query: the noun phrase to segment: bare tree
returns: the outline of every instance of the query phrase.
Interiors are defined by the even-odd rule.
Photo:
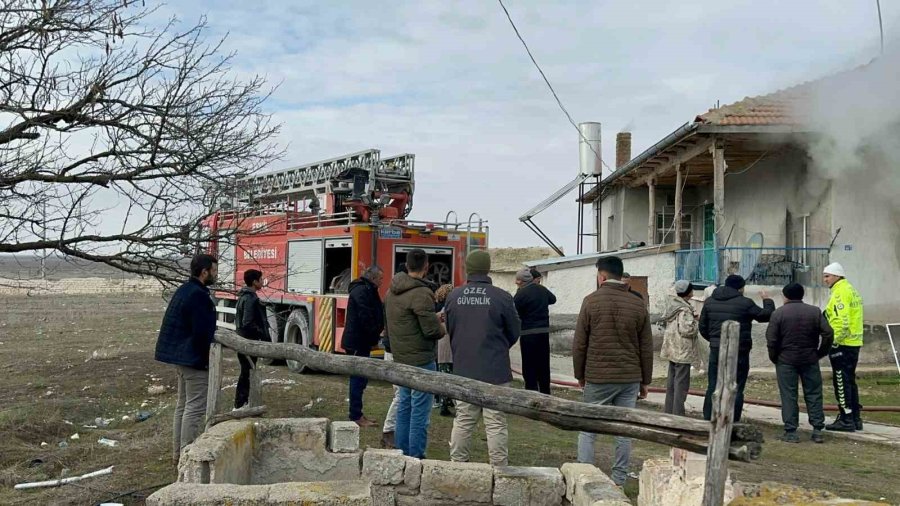
[[[230,76],[232,54],[222,54],[220,42],[210,45],[204,42],[205,20],[182,31],[175,19],[155,30],[147,20],[154,11],[124,0],[0,0],[0,253],[54,251],[69,257],[104,263],[127,272],[150,276],[172,283],[184,278],[182,259],[208,238],[200,223],[210,211],[229,199],[234,179],[254,172],[281,156],[273,141],[279,130],[261,108],[267,93],[264,80],[255,76],[243,81]]]

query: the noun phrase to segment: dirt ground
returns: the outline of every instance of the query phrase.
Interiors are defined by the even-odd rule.
[[[174,375],[168,367],[153,360],[153,350],[164,305],[162,299],[143,296],[99,297],[25,297],[0,299],[3,308],[0,324],[0,504],[95,504],[106,501],[140,504],[147,495],[176,478],[170,459],[171,416],[174,408]],[[843,496],[900,503],[900,449],[831,438],[826,445],[790,445],[775,441],[776,427],[764,427],[767,438],[762,460],[732,466],[735,478],[750,482],[775,481],[828,490]],[[346,418],[346,379],[322,374],[294,375],[282,367],[265,367],[264,399],[272,416]],[[575,434],[517,417],[510,417],[510,465],[556,466],[575,459]],[[32,491],[13,491],[14,484],[82,474],[115,465],[113,474],[62,487]],[[448,459],[451,420],[434,414],[430,431],[429,458]],[[367,417],[384,418],[392,392],[390,385],[372,381],[365,397]],[[652,443],[635,442],[631,469],[637,474],[644,459],[666,455],[669,449]],[[600,437],[597,452],[601,469],[609,470],[612,438]],[[362,433],[362,445],[377,446],[381,431],[372,428]],[[473,459],[486,462],[485,442],[478,440]],[[228,362],[229,386],[237,374],[237,362],[232,356]],[[165,385],[165,392],[154,396],[147,392],[150,385]],[[112,449],[97,443],[101,437],[119,441]],[[630,480],[625,491],[635,497],[637,482]],[[151,415],[145,422],[134,421],[140,412]],[[559,390],[555,394],[575,397],[574,391]]]

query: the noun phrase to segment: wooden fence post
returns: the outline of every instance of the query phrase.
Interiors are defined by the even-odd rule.
[[[736,382],[740,327],[736,321],[725,321],[721,329],[717,382],[712,401],[712,411],[703,500],[703,506],[721,506],[724,501],[725,486],[728,475],[728,461],[733,424],[733,418],[737,387]]]
[[[207,397],[206,416],[206,426],[209,427],[216,414],[218,414],[221,403],[221,391],[223,376],[223,346],[219,343],[215,342],[210,346],[209,359],[208,393]]]

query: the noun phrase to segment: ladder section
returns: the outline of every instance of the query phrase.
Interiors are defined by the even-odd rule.
[[[368,172],[369,191],[395,191],[401,188],[411,193],[414,182],[414,154],[405,154],[381,160],[379,150],[371,149],[364,151],[300,166],[253,176],[240,180],[240,200],[245,202],[308,198],[324,193],[331,193],[333,188],[353,169]]]

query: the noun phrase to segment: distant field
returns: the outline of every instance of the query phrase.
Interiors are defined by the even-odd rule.
[[[121,271],[104,264],[74,259],[62,259],[54,256],[45,259],[45,267],[46,277],[51,280],[94,277],[109,278],[132,278],[136,276]],[[22,255],[0,255],[0,278],[15,279],[36,279],[41,277],[41,261],[39,257]]]

